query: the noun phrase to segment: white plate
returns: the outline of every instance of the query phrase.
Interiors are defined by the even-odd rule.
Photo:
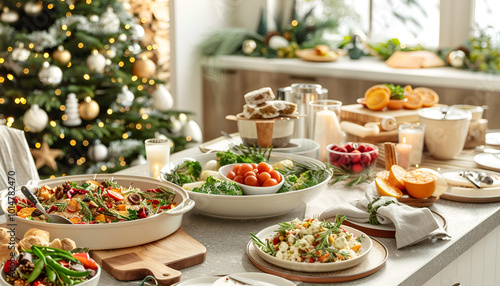
[[[500,146],[500,132],[490,132],[485,135],[485,141],[487,145],[498,146]]]
[[[499,171],[500,171],[500,153],[496,154],[488,153],[482,153],[475,156],[474,155],[474,160],[480,167],[492,170]]]
[[[495,202],[500,201],[500,186],[488,187],[483,188],[479,189],[472,187],[466,187],[454,186],[449,183],[449,187],[445,193],[440,197],[444,199],[462,202],[480,203],[485,202]],[[494,175],[500,177],[499,173],[492,172],[479,169],[473,169],[470,171],[484,172],[488,175]],[[457,169],[446,169],[439,172],[443,174],[451,172],[461,172]]]
[[[319,184],[309,188],[290,192],[264,195],[242,196],[233,196],[215,195],[188,191],[189,197],[196,202],[194,209],[201,213],[209,216],[234,219],[253,219],[270,217],[284,214],[301,207],[319,194],[327,184],[330,178],[328,178]],[[283,160],[288,159],[305,164],[313,163],[324,167],[325,164],[317,160],[307,157],[293,154],[273,153],[270,158],[271,163],[277,162]],[[199,161],[203,165],[210,160],[216,160],[216,154],[211,153],[198,155],[188,158],[184,158],[172,161],[170,164],[162,169],[162,173],[168,172],[176,166],[183,163],[186,159]]]
[[[243,285],[245,284],[238,283],[231,279],[227,280],[227,276],[223,277],[204,277],[191,279],[181,282],[175,284],[172,286],[189,286],[193,285],[200,286],[232,286]],[[271,283],[277,286],[295,286],[295,284],[288,280],[281,278],[277,276],[264,273],[252,272],[246,272],[244,273],[238,273],[237,275],[247,278],[256,280],[262,282]]]
[[[369,236],[362,232],[354,228],[342,224],[342,228],[358,237],[364,236],[366,238],[362,240],[361,253],[358,257],[352,259],[339,262],[327,263],[307,263],[283,260],[270,255],[266,253],[254,244],[258,255],[265,260],[270,263],[280,267],[292,270],[307,272],[327,272],[341,270],[355,266],[364,261],[368,258],[368,254],[373,246],[373,243]],[[263,241],[267,238],[271,237],[280,226],[278,225],[274,225],[264,229],[255,235]]]

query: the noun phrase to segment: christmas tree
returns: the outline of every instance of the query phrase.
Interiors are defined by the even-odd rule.
[[[188,142],[201,140],[201,134],[186,112],[172,111],[172,97],[161,81],[155,79],[155,63],[146,57],[146,52],[159,48],[153,44],[142,48],[140,41],[144,34],[144,30],[130,13],[124,9],[121,2],[114,0],[55,0],[49,1],[3,0],[0,5],[0,121],[7,126],[24,130],[41,176],[115,171],[126,167],[144,151],[144,139],[162,136],[167,136],[173,140],[175,148],[172,152],[182,149]],[[191,131],[183,131],[183,126],[187,126]]]

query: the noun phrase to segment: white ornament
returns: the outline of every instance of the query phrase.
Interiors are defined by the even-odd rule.
[[[95,49],[91,55],[87,57],[86,63],[88,68],[93,72],[99,73],[103,73],[106,66],[106,59],[101,53],[100,55]]]
[[[99,141],[101,140],[96,140],[95,144],[89,148],[87,154],[90,159],[95,162],[100,162],[106,160],[108,156],[108,148]]]
[[[242,45],[242,49],[243,53],[247,54],[248,55],[254,52],[257,47],[255,40],[249,39],[248,39],[244,41]]]
[[[275,50],[279,49],[280,48],[285,48],[289,46],[289,42],[284,37],[277,35],[273,36],[269,39],[269,47],[270,47]]]
[[[36,104],[35,104],[31,106],[31,108],[24,113],[23,121],[24,125],[28,127],[30,132],[36,133],[41,131],[44,130],[48,123],[49,119],[47,113]]]
[[[118,40],[123,42],[127,40],[127,35],[122,33],[122,35],[121,33],[118,37]]]
[[[144,29],[141,25],[137,24],[133,23],[135,24],[132,24],[130,30],[131,34],[131,38],[134,40],[142,40],[145,34],[145,30]]]
[[[82,122],[80,117],[78,108],[79,104],[78,103],[78,99],[76,98],[76,94],[72,93],[69,93],[66,100],[66,105],[65,114],[67,118],[63,123],[66,126],[79,126]]]
[[[169,138],[165,135],[157,131],[155,133],[155,138],[162,139],[167,139]]]
[[[135,166],[147,164],[147,161],[145,157],[143,156],[145,155],[139,154],[139,156],[134,160],[130,163],[130,166]]]
[[[116,49],[115,47],[111,47],[106,53],[106,54],[108,58],[112,58],[116,57]]]
[[[12,23],[17,22],[19,18],[19,14],[15,11],[11,11],[8,7],[4,7],[2,14],[0,16],[0,21],[4,22],[5,23]]]
[[[41,82],[45,85],[51,85],[56,86],[61,83],[63,75],[62,71],[59,67],[52,65],[51,66],[48,62],[44,62],[43,65],[42,70],[38,73],[38,77]]]
[[[89,17],[89,21],[95,23],[99,22],[99,16],[97,15],[90,15]]]
[[[136,55],[142,52],[141,46],[138,43],[134,43],[134,44],[128,47],[128,49],[132,54]]]
[[[173,116],[171,116],[169,121],[170,123],[169,133],[173,136],[179,136],[181,131],[182,131],[183,125],[180,120],[179,120]]]
[[[20,61],[22,62],[27,61],[30,55],[30,51],[21,47],[20,47],[13,50],[11,56],[14,61]]]
[[[158,110],[163,112],[166,111],[170,110],[173,106],[173,98],[170,92],[166,89],[164,85],[159,85],[157,89],[153,92],[152,91],[151,95],[153,102],[153,107]]]
[[[31,2],[31,1],[24,4],[24,11],[25,11],[27,15],[32,16],[38,15],[43,9],[43,6],[41,1],[37,1]]]
[[[128,89],[128,85],[127,87],[126,85],[122,87],[122,90],[117,96],[116,102],[120,105],[124,107],[130,107],[133,103],[135,97],[133,93]]]
[[[183,130],[183,134],[187,139],[188,135],[191,139],[190,141],[194,143],[201,143],[203,138],[201,129],[197,123],[193,120],[190,120],[184,125]]]
[[[116,14],[111,6],[108,6],[106,10],[101,16],[99,20],[99,24],[104,31],[109,33],[114,32],[118,32],[120,28],[120,20],[117,14]]]
[[[466,54],[461,50],[457,50],[450,52],[450,53],[448,57],[450,65],[457,68],[463,67],[463,66],[465,62]]]

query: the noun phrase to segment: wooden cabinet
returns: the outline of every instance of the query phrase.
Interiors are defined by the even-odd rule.
[[[356,99],[363,96],[367,88],[379,82],[350,78],[343,78],[322,76],[301,75],[273,72],[237,69],[226,69],[216,72],[211,72],[205,69],[203,75],[203,121],[204,140],[208,141],[220,136],[220,130],[230,133],[237,132],[236,122],[224,119],[226,115],[242,113],[244,102],[244,94],[250,91],[267,86],[272,88],[276,92],[277,88],[287,87],[294,83],[316,83],[329,90],[327,98],[339,100],[346,104],[356,103]],[[488,91],[481,89],[473,90],[434,86],[427,87],[433,88],[440,96],[440,103],[450,105],[457,104],[488,105],[490,110],[485,112],[484,117],[489,120],[488,128],[492,129],[500,128],[500,116],[494,114],[493,110],[500,110],[500,92]],[[393,82],[389,77],[386,82],[403,85],[409,84],[415,87],[420,86],[411,83],[411,76],[407,82]]]

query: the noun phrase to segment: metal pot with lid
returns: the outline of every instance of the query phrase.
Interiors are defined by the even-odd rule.
[[[419,122],[420,122],[426,125],[425,135],[424,139],[426,148],[432,156],[438,159],[451,159],[458,155],[463,150],[468,131],[469,126],[472,116],[470,111],[460,109],[452,107],[443,106],[441,107],[434,107],[422,109],[418,111]]]

